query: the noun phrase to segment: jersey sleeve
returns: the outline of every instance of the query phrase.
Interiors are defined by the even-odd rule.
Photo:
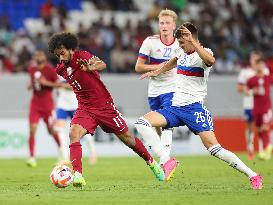
[[[145,60],[149,58],[151,50],[151,44],[149,38],[147,37],[143,42],[139,50],[138,57],[139,58],[145,59]]]
[[[78,58],[77,56],[78,59],[89,60],[94,57],[96,57],[94,55],[87,51],[79,51]]]
[[[56,74],[55,70],[53,66],[49,65],[50,75],[50,81],[51,79],[54,83],[55,82],[59,79],[57,73]]]
[[[244,72],[242,69],[239,73],[237,80],[237,83],[240,84],[245,85],[247,82],[245,77]]]

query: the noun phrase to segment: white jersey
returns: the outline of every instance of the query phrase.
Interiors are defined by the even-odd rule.
[[[138,57],[140,58],[149,60],[149,64],[159,64],[163,62],[167,61],[173,57],[174,57],[176,48],[179,48],[179,44],[176,38],[174,38],[174,40],[170,45],[166,45],[164,43],[163,44],[159,35],[153,35],[155,36],[150,36],[145,39],[142,44],[141,48],[140,48]],[[173,69],[160,75],[156,77],[151,77],[149,81],[148,96],[151,97],[156,97],[162,94],[173,92],[175,91],[176,68]]]
[[[69,111],[76,110],[78,106],[78,102],[76,98],[76,96],[73,91],[73,90],[61,88],[59,88],[58,91],[57,103],[57,108],[60,108],[64,110]],[[64,80],[63,77],[61,80],[65,81]]]
[[[191,104],[197,102],[202,102],[207,94],[207,83],[209,74],[211,67],[208,67],[199,56],[197,52],[189,54],[184,53],[183,48],[176,49],[176,57],[178,58],[177,63],[177,73],[176,92],[174,93],[172,105],[175,106],[183,106]],[[205,49],[212,54],[214,53],[210,49],[206,48]]]
[[[237,84],[246,85],[248,80],[256,74],[255,70],[249,67],[248,68],[242,69],[239,73],[237,81],[239,83]],[[253,107],[253,95],[244,95],[243,100],[243,108],[246,109],[252,109]],[[268,75],[269,75],[269,69],[267,68],[265,68],[265,74]]]
[[[245,68],[247,69],[243,69],[239,72],[238,81],[237,79],[238,84],[244,85],[245,86],[248,80],[249,79],[254,76],[255,76],[255,71],[251,68]],[[253,96],[251,95],[244,95],[243,100],[243,108],[246,109],[252,109],[253,107]]]

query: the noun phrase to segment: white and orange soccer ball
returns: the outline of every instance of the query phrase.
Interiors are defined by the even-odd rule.
[[[68,166],[64,165],[59,165],[55,166],[50,175],[50,179],[53,184],[57,187],[60,188],[64,188],[68,186],[72,183],[73,179],[73,172]]]

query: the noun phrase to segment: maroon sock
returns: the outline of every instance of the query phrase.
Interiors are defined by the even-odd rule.
[[[264,131],[260,133],[260,137],[262,141],[263,145],[263,149],[267,148],[267,147],[269,144],[270,140],[269,136],[269,132],[268,131]]]
[[[69,149],[70,147],[70,160],[72,164],[73,168],[73,169],[76,173],[77,170],[79,173],[82,173],[82,148],[80,142],[75,142],[71,144],[70,143]]]
[[[141,141],[136,137],[134,137],[135,139],[135,146],[133,147],[132,148],[134,152],[135,152],[146,161],[146,162],[151,163],[153,162],[153,158],[149,153]]]
[[[35,143],[35,138],[33,134],[30,134],[28,142],[29,143],[29,147],[30,157],[34,157],[34,153]]]
[[[56,132],[54,135],[53,133],[53,137],[56,142],[58,146],[59,147],[60,147],[60,143],[61,145],[59,136]]]

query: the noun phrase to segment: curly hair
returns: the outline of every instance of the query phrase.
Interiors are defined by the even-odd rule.
[[[66,32],[62,33],[57,33],[53,35],[50,39],[48,43],[48,48],[50,53],[54,53],[55,50],[61,48],[62,46],[66,48],[66,49],[70,49],[75,50],[78,46],[78,40],[77,36],[71,33],[67,33]]]

